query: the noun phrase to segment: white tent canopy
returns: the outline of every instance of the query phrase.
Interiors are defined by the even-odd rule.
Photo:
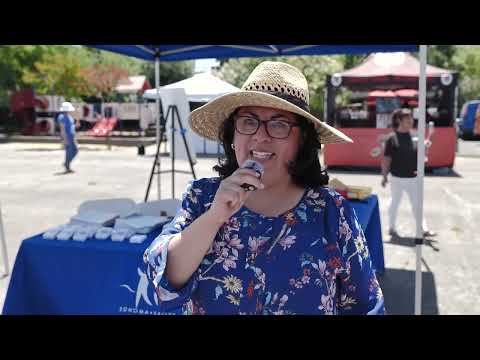
[[[229,93],[239,91],[240,89],[224,81],[208,72],[200,73],[184,80],[161,87],[165,89],[176,88],[184,88],[189,102],[207,102],[219,96]],[[157,93],[156,89],[146,90],[143,96],[147,99],[156,99]]]

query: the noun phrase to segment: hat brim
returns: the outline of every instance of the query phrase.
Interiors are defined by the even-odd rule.
[[[273,95],[267,93],[256,91],[241,91],[223,95],[196,109],[190,115],[189,122],[191,129],[199,135],[208,139],[218,141],[218,130],[224,120],[230,116],[237,108],[247,106],[255,106],[273,108],[288,111],[300,115],[313,123],[319,134],[319,139],[322,144],[352,142],[354,141],[338,130],[313,116],[299,107],[285,100]]]

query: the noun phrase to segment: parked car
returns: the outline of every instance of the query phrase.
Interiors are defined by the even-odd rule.
[[[463,139],[471,139],[477,136],[480,136],[480,100],[472,100],[467,102],[463,105],[460,118],[457,122],[458,126],[458,136]]]

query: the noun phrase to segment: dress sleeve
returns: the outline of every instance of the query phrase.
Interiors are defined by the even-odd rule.
[[[385,314],[384,297],[374,271],[365,237],[354,210],[349,201],[344,199],[341,195],[337,194],[333,196],[333,203],[328,205],[336,207],[338,216],[338,246],[341,253],[341,261],[342,265],[337,274],[338,278],[338,314],[365,315],[378,315]]]
[[[168,247],[169,243],[173,237],[184,229],[203,213],[205,210],[208,188],[207,183],[204,178],[200,180],[190,182],[185,192],[182,197],[182,205],[173,220],[169,223],[165,225],[161,233],[144,252],[143,259],[146,266],[146,273],[149,281],[153,283],[159,302],[160,312],[170,312],[174,309],[177,310],[183,307],[189,299],[191,294],[195,290],[196,280],[195,272],[184,287],[178,290],[171,286],[165,274],[168,252]]]

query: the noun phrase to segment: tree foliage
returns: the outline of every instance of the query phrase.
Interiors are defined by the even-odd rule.
[[[363,55],[354,54],[356,55],[344,55],[343,64],[344,62],[344,68],[345,70],[353,68],[359,65],[367,58],[368,54]]]
[[[453,59],[455,68],[459,71],[460,77],[459,105],[461,106],[463,103],[469,100],[480,99],[480,46],[476,45],[470,45],[466,46],[458,46],[458,50]]]
[[[32,69],[35,63],[41,59],[45,53],[49,51],[48,46],[36,45],[25,45],[21,46],[17,45],[0,45],[0,106],[6,106],[8,103],[8,99],[9,93],[29,86],[30,84],[23,82],[23,74],[26,69]]]
[[[0,45],[0,106],[8,104],[8,97],[10,92],[33,86],[38,93],[63,95],[68,98],[75,98],[100,95],[106,100],[111,98],[115,81],[127,75],[146,75],[153,87],[155,83],[155,70],[154,63],[82,46],[48,45]],[[261,62],[266,60],[283,61],[291,64],[303,71],[309,81],[311,109],[319,117],[323,115],[324,92],[326,75],[354,67],[363,61],[367,55],[338,55],[336,56],[296,56],[272,58],[247,58],[223,60],[219,76],[231,83],[240,87],[254,68]],[[459,105],[468,100],[480,98],[480,47],[473,45],[431,45],[428,52],[428,63],[432,65],[458,71],[460,75],[460,92]],[[193,74],[193,61],[160,62],[160,84],[165,85],[185,79]]]
[[[454,69],[455,67],[454,57],[456,53],[457,49],[456,45],[433,45],[429,46],[427,56],[427,63],[434,66],[447,69]]]
[[[85,79],[87,86],[87,90],[83,92],[86,95],[90,95],[98,97],[107,102],[111,99],[116,87],[121,80],[128,78],[129,74],[128,70],[124,69],[112,64],[93,64],[87,68],[81,69],[80,75]]]
[[[160,85],[162,86],[166,85],[183,80],[193,75],[194,61],[188,61],[161,62],[159,67],[160,73]],[[145,75],[149,81],[152,86],[155,86],[155,64],[152,62],[143,62],[141,69],[141,73]]]
[[[128,75],[146,75],[152,85],[154,85],[155,80],[153,63],[110,52],[82,46],[48,45],[0,45],[0,106],[7,106],[10,92],[33,87],[38,94],[45,94],[60,95],[70,99],[93,97],[100,97],[107,101],[115,98],[114,89],[118,81]],[[161,63],[160,68],[162,85],[181,80],[192,75],[193,71],[193,60],[180,62]]]
[[[77,56],[66,48],[64,49],[57,49],[57,51],[49,51],[43,55],[41,59],[37,60],[32,67],[24,70],[21,78],[22,82],[30,87],[33,87],[38,94],[60,94],[70,99],[74,98],[78,98],[88,92],[88,81],[82,75],[82,66]]]

